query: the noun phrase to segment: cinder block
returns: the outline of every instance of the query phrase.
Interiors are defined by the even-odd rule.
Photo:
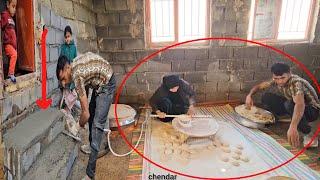
[[[172,71],[175,72],[186,72],[195,71],[195,61],[193,60],[180,61],[178,60],[173,60],[172,63]]]
[[[133,13],[130,11],[122,11],[120,14],[120,24],[143,24],[144,22],[144,15],[142,10],[140,10]]]
[[[100,52],[99,55],[109,62],[111,63],[113,60],[112,58],[113,54],[108,52]]]
[[[58,44],[59,45],[64,43],[64,31],[58,30],[56,30],[56,44]]]
[[[131,96],[135,96],[140,94],[144,94],[147,90],[148,92],[148,85],[146,84],[137,84],[133,85],[126,85],[126,90],[128,95]]]
[[[198,94],[209,94],[215,92],[217,92],[217,82],[207,82],[205,83],[196,83],[192,84],[193,86],[193,88],[197,95]]]
[[[145,44],[144,39],[125,39],[121,40],[122,42],[122,49],[127,50],[132,50],[143,49],[145,48]]]
[[[228,101],[229,100],[240,100],[240,102],[244,103],[245,102],[246,94],[245,93],[237,92],[230,92],[229,97]]]
[[[26,173],[29,169],[32,164],[36,161],[36,159],[40,153],[40,144],[39,142],[29,148],[27,151],[22,154],[22,169],[23,173]]]
[[[149,72],[148,67],[149,66],[145,63],[142,64],[136,68],[134,72],[137,73],[145,72]],[[131,71],[136,65],[137,64],[127,63],[125,65],[125,69],[127,73]]]
[[[124,74],[125,72],[125,66],[122,64],[111,64],[112,66],[113,72],[119,74]]]
[[[207,82],[228,82],[230,79],[230,73],[226,71],[218,71],[214,72],[208,72],[207,75]]]
[[[239,33],[247,33],[248,29],[248,23],[241,23],[237,22],[236,25],[236,32]]]
[[[99,49],[103,51],[113,51],[120,50],[121,48],[121,40],[108,39],[102,38],[101,38],[99,42],[98,40],[99,45]]]
[[[234,57],[239,58],[257,58],[258,56],[258,47],[246,47],[242,48],[240,47],[236,47],[238,48],[234,48]]]
[[[109,28],[109,36],[112,37],[131,37],[130,28],[130,26],[128,25],[110,25]]]
[[[132,75],[128,77],[128,78],[125,82],[126,86],[128,83],[128,85],[132,85],[137,84],[137,73],[133,73]],[[117,85],[120,85],[121,83],[127,75],[128,74],[116,74],[115,76]]]
[[[64,31],[65,28],[68,24],[66,19],[62,17],[60,17],[60,28],[59,29],[63,31]],[[74,34],[75,29],[74,31],[72,27],[71,27],[73,31]]]
[[[157,85],[161,84],[163,76],[166,74],[164,73],[152,72],[151,70],[151,72],[141,73],[137,73],[137,79],[139,84],[152,84]]]
[[[320,44],[309,44],[308,51],[309,55],[320,55]]]
[[[112,11],[127,10],[128,8],[127,4],[127,0],[106,0],[105,2],[105,6],[107,11]]]
[[[73,3],[72,1],[58,0],[53,0],[55,1],[51,1],[52,7],[57,13],[58,14],[61,16],[66,17],[64,18],[74,19],[75,15],[74,9],[73,7]]]
[[[104,13],[106,11],[105,0],[93,0],[93,8],[95,12],[99,14],[100,13]]]
[[[229,21],[225,20],[223,21],[219,20],[221,21],[213,21],[212,26],[212,33],[236,33],[236,22],[234,21]]]
[[[76,12],[76,16],[78,20],[83,21],[88,23],[93,24],[95,20],[94,19],[93,17],[92,19],[92,15],[94,18],[94,16],[92,12],[80,5],[76,3],[74,3],[74,11]]]
[[[160,62],[156,61],[151,61],[151,60],[147,62],[146,63],[148,67],[148,71],[151,72],[170,72],[172,67],[171,68],[171,63]]]
[[[225,7],[212,6],[211,9],[212,7],[212,20],[215,21],[223,20],[225,19],[225,15],[226,11]]]
[[[57,63],[50,63],[48,64],[47,65],[47,79],[57,78],[56,77],[56,71]]]
[[[190,73],[186,73],[184,76],[184,78],[187,82],[192,83],[205,83],[207,78],[207,73],[203,72],[192,72]]]
[[[77,49],[79,53],[82,53],[87,52],[90,48],[91,50],[90,41],[89,39],[88,39],[78,38],[77,41],[78,41],[77,45]]]
[[[49,58],[50,58],[50,62],[56,62],[58,60],[59,56],[59,47],[57,46],[50,46],[48,50],[47,48],[47,51],[50,51],[50,57],[46,57]]]
[[[106,26],[115,24],[119,24],[119,18],[120,20],[119,13],[107,13],[99,14],[98,12],[97,17],[97,25],[100,26]]]
[[[246,92],[244,93],[249,93],[252,88],[260,82],[256,80],[252,80],[250,81],[245,81],[241,83],[241,91]]]
[[[186,49],[185,52],[185,59],[188,60],[204,60],[209,58],[209,56],[208,49],[198,48],[200,49]]]
[[[61,19],[60,20],[59,16],[57,16],[53,11],[49,11],[51,12],[51,26],[55,28],[60,28],[60,25],[61,21],[60,23]]]
[[[103,26],[96,26],[96,30],[98,39],[101,38],[108,38],[109,37],[108,28],[109,27]]]
[[[229,71],[243,69],[243,59],[220,59],[219,62],[219,69],[221,70],[225,70]]]
[[[56,43],[56,31],[52,28],[49,27],[48,30],[47,39],[46,43],[51,45]]]
[[[270,57],[270,53],[271,49],[265,47],[259,46],[258,49],[258,58],[265,58]]]
[[[120,62],[118,61],[125,62],[131,62],[136,60],[135,53],[133,52],[115,52],[117,53],[113,53],[113,61],[116,62]]]
[[[219,93],[215,92],[215,93],[206,94],[205,98],[206,102],[213,102],[220,101],[224,101],[228,100],[228,93]]]
[[[232,71],[230,75],[230,82],[238,82],[238,81],[240,82],[253,80],[254,70],[240,70],[238,71]]]
[[[263,70],[267,70],[268,68],[268,59],[266,58],[257,59],[255,58],[247,58],[245,59],[244,60],[244,69],[253,70],[258,70],[256,71]]]
[[[272,77],[272,73],[268,71],[263,71],[265,72],[255,72],[254,75],[254,80],[259,80],[257,81],[266,80],[270,80]]]
[[[91,11],[93,7],[93,0],[80,0],[80,3],[85,6],[85,7],[90,9]]]
[[[233,6],[229,7],[231,6],[226,6],[225,9],[225,20],[232,21],[230,22],[235,22],[237,19],[236,13],[238,13],[234,10]]]
[[[219,68],[219,61],[215,60],[199,60],[197,61],[196,62],[196,71],[217,71]]]
[[[156,52],[156,50],[145,50],[143,51],[136,51],[136,56],[138,61],[140,61]],[[148,60],[148,62],[155,61],[160,61],[161,59],[161,53],[157,53],[159,54],[155,54],[152,58]]]
[[[211,47],[213,48],[209,49],[209,58],[212,59],[225,59],[233,57],[233,48],[229,47]]]
[[[40,9],[41,17],[42,17],[45,24],[47,25],[51,25],[51,10],[46,6],[42,4],[41,3]]]
[[[201,103],[205,102],[205,94],[197,94],[196,93],[195,98],[196,103]]]
[[[184,55],[185,51],[184,49],[169,49],[163,52],[161,52],[161,59],[164,61],[181,60],[183,60],[184,59]]]
[[[17,112],[14,112],[14,115],[16,115],[21,112],[22,108],[23,110],[22,99],[22,95],[19,93],[17,93],[13,95],[13,106],[14,106],[17,108]]]
[[[3,101],[3,111],[2,109],[3,114],[0,116],[2,116],[1,120],[2,118],[3,122],[5,122],[10,114],[12,113],[13,100],[11,96],[6,96]]]

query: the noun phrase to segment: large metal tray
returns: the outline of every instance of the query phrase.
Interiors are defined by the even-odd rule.
[[[270,112],[264,109],[258,108],[264,112],[262,113],[268,114],[272,116],[272,122],[256,122],[241,115],[242,114],[237,113],[237,112],[235,109],[234,112],[235,120],[240,124],[247,127],[252,128],[259,129],[264,128],[266,124],[271,124],[275,123],[275,119],[274,115]],[[242,106],[241,104],[240,106]]]

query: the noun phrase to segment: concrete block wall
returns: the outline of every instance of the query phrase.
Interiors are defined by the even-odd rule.
[[[211,41],[209,46],[205,47],[181,47],[168,50],[157,55],[146,63],[142,64],[132,76],[127,80],[125,85],[121,94],[120,102],[126,103],[135,102],[145,103],[159,85],[164,75],[169,74],[178,74],[191,83],[194,89],[197,93],[197,102],[233,99],[243,99],[253,85],[271,77],[270,68],[274,62],[284,62],[289,64],[294,72],[308,79],[305,74],[287,58],[271,50],[261,47],[236,41],[220,41]],[[144,0],[94,0],[93,3],[94,8],[97,13],[97,34],[99,53],[105,58],[110,61],[113,66],[119,84],[122,79],[134,66],[139,61],[157,50],[146,47],[144,29]],[[249,20],[250,0],[230,1],[210,0],[211,12],[211,37],[236,37],[246,39]],[[320,78],[319,66],[320,44],[317,40],[320,28],[318,24],[316,30],[314,43],[306,43],[279,45],[271,45],[295,57],[309,68],[317,77],[319,82]]]

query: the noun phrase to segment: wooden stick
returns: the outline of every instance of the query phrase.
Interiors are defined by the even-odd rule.
[[[210,118],[213,116],[209,115],[195,115],[190,117],[194,118]],[[173,118],[177,117],[181,117],[185,115],[165,115],[165,117],[175,117]],[[159,115],[151,114],[150,117],[159,117]],[[189,116],[187,115],[186,115],[184,116]]]

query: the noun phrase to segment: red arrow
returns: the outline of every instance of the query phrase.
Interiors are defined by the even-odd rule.
[[[44,28],[41,39],[42,61],[42,94],[42,98],[37,100],[36,102],[38,106],[42,109],[46,109],[51,105],[52,101],[52,99],[47,99],[46,96],[46,73],[47,75],[46,68],[46,36],[48,32],[49,31],[45,28]]]

